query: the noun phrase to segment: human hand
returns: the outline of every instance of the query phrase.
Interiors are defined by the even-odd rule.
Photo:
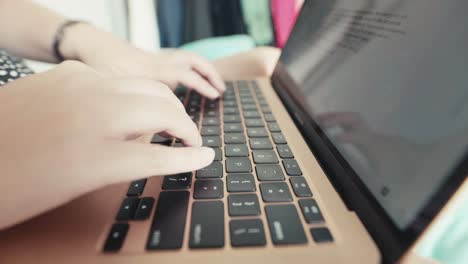
[[[204,167],[211,163],[215,153],[209,148],[201,147],[201,138],[196,126],[187,115],[182,105],[166,86],[155,81],[131,78],[109,78],[78,62],[65,62],[50,71],[23,78],[4,86],[0,90],[0,159],[1,177],[0,192],[3,197],[0,201],[0,229],[7,227],[58,206],[83,194],[106,185],[156,175],[170,174],[191,171]],[[177,148],[148,144],[128,139],[140,135],[146,135],[160,132],[180,139],[189,147]]]
[[[102,73],[117,76],[145,78],[162,82],[174,90],[179,83],[197,91],[201,94],[212,99],[219,97],[221,93],[225,91],[225,87],[221,77],[211,63],[194,53],[186,51],[171,49],[164,49],[156,53],[147,52],[136,48],[108,33],[100,31],[89,25],[85,24],[80,24],[70,28],[61,47],[62,52],[66,57],[79,60],[92,67]]]

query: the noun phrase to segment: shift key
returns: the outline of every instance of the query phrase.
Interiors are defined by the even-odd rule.
[[[177,249],[182,247],[185,225],[189,199],[189,192],[185,191],[166,191],[160,193],[153,221],[148,240],[147,247],[148,250],[168,249]]]
[[[269,205],[265,207],[266,214],[271,235],[274,245],[296,244],[300,244],[307,243],[307,239],[305,235],[304,230],[295,206],[292,204],[282,204],[278,205]]]
[[[189,248],[219,248],[224,246],[225,237],[224,236],[224,206],[222,201],[210,201],[208,202],[194,202],[192,208],[192,212],[190,232],[190,239]]]

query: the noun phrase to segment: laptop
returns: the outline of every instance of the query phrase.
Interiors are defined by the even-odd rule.
[[[227,90],[221,100],[211,101],[183,88],[177,89],[176,94],[200,129],[204,145],[214,148],[217,156],[211,165],[194,172],[148,178],[103,188],[29,221],[0,232],[0,263],[268,263],[392,263],[403,259],[435,219],[440,216],[466,180],[468,160],[468,96],[466,71],[468,59],[468,37],[466,23],[467,1],[383,0],[376,1],[354,0],[311,0],[305,2],[286,46],[271,78],[241,79],[226,80]],[[183,147],[176,139],[167,139],[156,136],[148,138],[152,143]]]

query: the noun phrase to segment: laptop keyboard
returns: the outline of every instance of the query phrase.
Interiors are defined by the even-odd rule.
[[[242,80],[234,82],[226,82],[227,89],[222,100],[207,100],[195,92],[180,88],[175,91],[178,98],[183,102],[190,117],[199,127],[203,140],[203,145],[215,149],[215,159],[212,164],[195,172],[164,176],[162,187],[157,202],[151,197],[142,197],[147,180],[143,179],[132,182],[117,214],[104,246],[104,252],[115,252],[120,250],[133,221],[152,221],[147,238],[146,251],[179,249],[184,246],[185,225],[189,224],[188,248],[223,248],[227,237],[232,247],[255,247],[267,245],[265,233],[269,231],[272,244],[277,245],[306,244],[308,240],[305,232],[309,232],[315,243],[332,242],[333,236],[325,225],[325,221],[299,166],[267,102],[255,81]],[[150,143],[178,147],[184,147],[179,141],[155,135]],[[190,223],[187,223],[189,206],[191,209]],[[304,226],[301,221],[301,216],[306,223],[315,225]],[[294,204],[293,196],[298,198],[298,206]],[[229,222],[229,230],[225,230],[225,221]],[[266,223],[260,217],[263,213],[266,217]],[[264,205],[262,209],[260,199]]]

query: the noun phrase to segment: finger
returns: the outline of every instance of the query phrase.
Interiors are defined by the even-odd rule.
[[[220,94],[220,93],[201,76],[195,72],[191,70],[185,70],[185,71],[181,73],[180,80],[181,83],[187,87],[193,89],[197,91],[201,94],[211,99],[219,98]]]
[[[213,65],[212,64],[201,57],[195,54],[194,53],[191,57],[191,63],[194,69],[200,74],[208,80],[218,91],[223,92],[226,90],[225,84],[224,83],[220,75]]]
[[[178,99],[175,95],[173,91],[166,85],[160,82],[155,81],[147,79],[123,78],[118,78],[120,79],[112,80],[111,86],[114,92],[124,94],[145,95],[150,96],[154,96],[164,98],[175,104],[177,107],[184,108],[183,104]]]
[[[106,99],[99,122],[104,125],[111,133],[128,135],[166,132],[171,135],[182,140],[186,145],[193,146],[201,146],[201,137],[195,124],[186,113],[185,110],[174,106],[174,104],[165,99],[136,95],[118,95]]]
[[[186,147],[178,148],[159,145],[144,144],[135,142],[113,142],[111,147],[107,147],[103,154],[106,158],[106,162],[100,166],[111,168],[104,175],[108,175],[113,178],[108,179],[111,183],[119,181],[127,181],[139,179],[144,177],[166,175],[194,171],[207,166],[214,160],[214,152],[211,148],[203,147]]]

